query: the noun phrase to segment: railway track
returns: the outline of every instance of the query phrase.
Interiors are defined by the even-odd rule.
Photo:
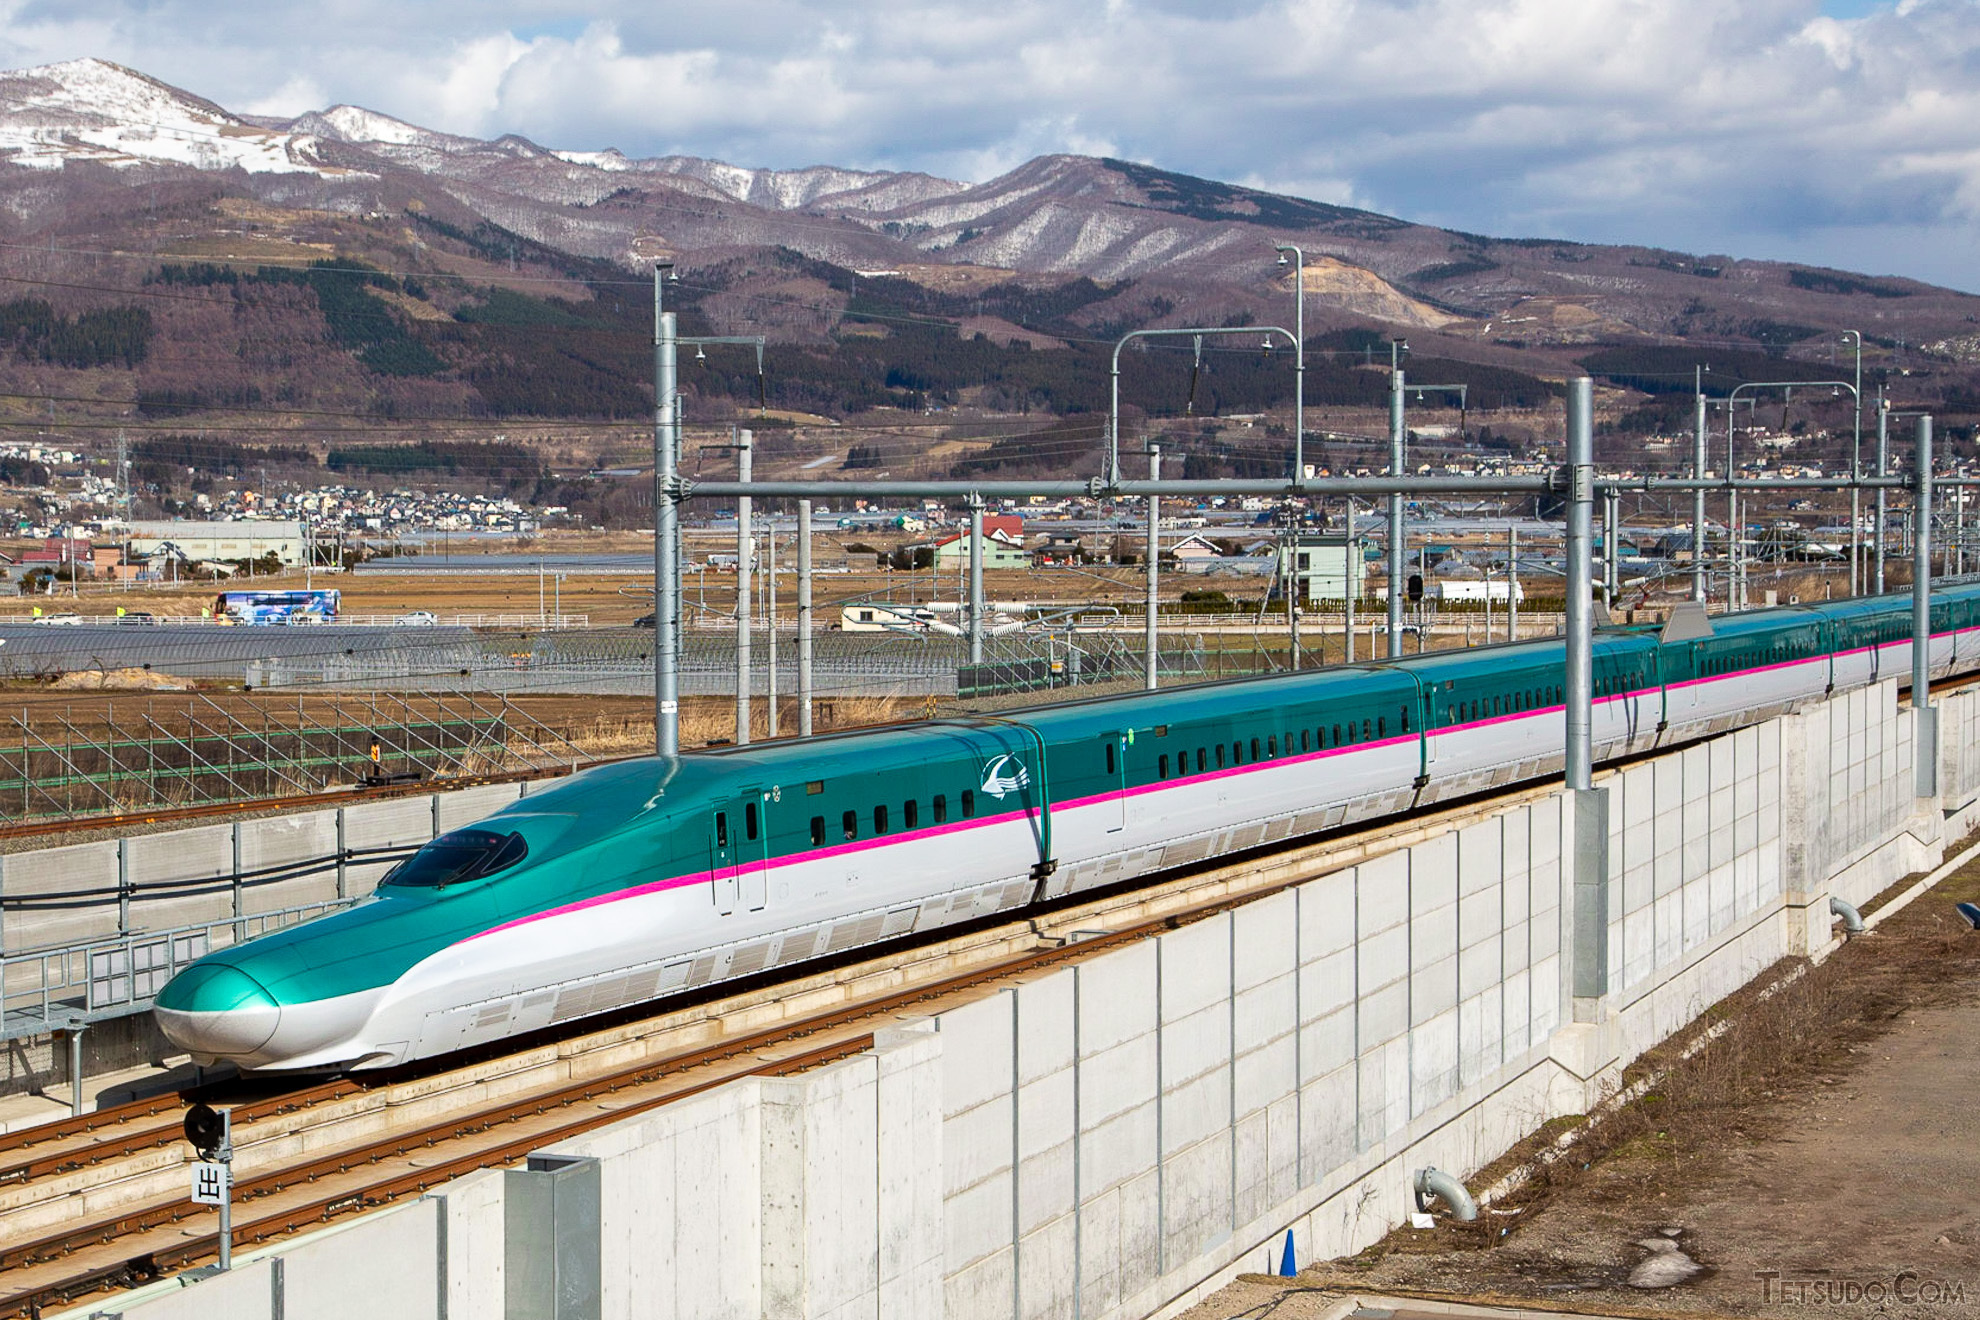
[[[1096,951],[1140,940],[1450,828],[1481,811],[1477,802],[1436,809],[1288,847],[1282,844],[1180,871],[1157,882],[1077,901],[787,980],[766,983],[643,1018],[437,1070],[378,1081],[337,1079],[273,1095],[243,1098],[211,1085],[198,1098],[233,1108],[236,1173],[235,1244],[263,1242],[420,1192],[480,1168],[508,1165],[534,1150],[741,1077],[797,1073],[869,1048],[875,1031],[903,1018],[923,1016]],[[218,1254],[214,1213],[188,1201],[181,1116],[190,1093],[158,1097],[0,1137],[0,1317],[24,1316],[201,1263]],[[1549,791],[1543,784],[1491,799],[1489,809]]]

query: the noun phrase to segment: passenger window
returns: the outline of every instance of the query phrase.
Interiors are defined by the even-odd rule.
[[[1201,773],[1207,769],[1205,749],[1199,747],[1196,752],[1196,767],[1198,772]]]
[[[874,833],[878,835],[886,833],[888,828],[888,809],[883,803],[873,807],[873,823]]]
[[[843,835],[846,840],[853,840],[857,838],[857,814],[855,810],[849,809],[843,813],[842,824]]]
[[[758,836],[758,805],[753,802],[745,804],[745,835],[747,840],[755,840]]]
[[[1161,754],[1158,758],[1158,778],[1165,779],[1169,777],[1169,758],[1167,754]]]
[[[961,810],[964,818],[972,818],[974,814],[974,790],[964,790],[961,795]]]
[[[1219,744],[1216,748],[1215,762],[1218,769],[1224,768],[1226,763],[1225,758],[1225,751],[1223,745]]]
[[[1277,741],[1276,734],[1267,738],[1266,753],[1268,757],[1276,757],[1278,753]]]
[[[1401,729],[1405,733],[1410,731],[1409,711],[1407,706],[1403,706],[1400,711]]]
[[[918,804],[916,800],[911,799],[904,802],[903,813],[903,821],[904,829],[912,830],[918,827]]]
[[[946,801],[945,795],[938,794],[932,798],[932,820],[938,824],[943,823],[947,820]]]
[[[1115,743],[1110,737],[1105,744],[1105,763],[1106,773],[1112,777],[1116,772],[1117,764]]]
[[[1250,741],[1250,752],[1251,760],[1255,763],[1260,757],[1260,740],[1254,737]]]
[[[1303,728],[1301,731],[1301,750],[1303,753],[1311,750],[1311,731]]]
[[[1386,737],[1386,716],[1380,716],[1377,722],[1377,735],[1380,737]]]
[[[1342,726],[1336,722],[1333,727],[1333,745],[1337,748],[1342,744]]]
[[[821,815],[812,817],[810,821],[810,838],[812,846],[821,846],[825,841],[825,818]]]
[[[727,848],[729,844],[726,819],[726,813],[718,812],[715,815],[715,839],[717,848]]]
[[[1362,740],[1367,741],[1371,739],[1372,735],[1370,721],[1364,719],[1362,726]]]

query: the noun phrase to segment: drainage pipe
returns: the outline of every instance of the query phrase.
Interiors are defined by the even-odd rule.
[[[1442,1199],[1449,1206],[1453,1218],[1462,1222],[1475,1221],[1478,1213],[1476,1202],[1459,1179],[1432,1166],[1419,1169],[1414,1176],[1415,1203],[1419,1212],[1429,1213],[1427,1198],[1433,1195]]]
[[[1843,920],[1845,934],[1853,936],[1865,933],[1866,926],[1857,908],[1840,898],[1831,896],[1829,903],[1829,913]]]

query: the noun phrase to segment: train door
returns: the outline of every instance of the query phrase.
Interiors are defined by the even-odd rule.
[[[771,804],[771,795],[757,787],[743,789],[741,796],[742,836],[737,842],[738,887],[742,906],[751,912],[763,910],[767,901],[768,842],[769,834],[767,814]]]
[[[1101,737],[1104,773],[1106,779],[1104,816],[1107,833],[1119,832],[1125,825],[1126,796],[1125,792],[1127,740],[1121,731],[1110,731]]]
[[[733,834],[734,812],[724,809],[713,812],[710,827],[710,869],[712,894],[717,911],[724,915],[732,913],[736,906],[738,885],[736,840]]]

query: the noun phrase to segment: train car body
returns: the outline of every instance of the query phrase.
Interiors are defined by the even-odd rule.
[[[204,957],[165,987],[154,1010],[166,1036],[204,1062],[228,1060],[250,1070],[387,1067],[1216,857],[1559,771],[1564,743],[1564,651],[1556,638],[1368,664],[1100,698],[992,717],[915,724],[615,764],[584,772],[429,844],[353,908]],[[1911,673],[1908,596],[1716,617],[1709,636],[1667,643],[1656,630],[1602,630],[1595,641],[1593,733],[1598,760],[1640,752],[1763,719],[1834,691]],[[1980,670],[1980,586],[1934,594],[1933,675]]]

